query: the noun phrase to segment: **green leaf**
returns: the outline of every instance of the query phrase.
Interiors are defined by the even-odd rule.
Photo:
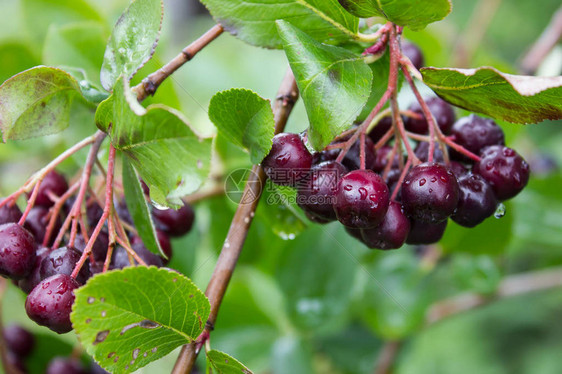
[[[59,69],[40,66],[25,71],[16,75],[9,79],[0,86],[0,128],[2,132],[4,142],[9,139],[14,140],[20,140],[52,134],[62,131],[69,126],[69,120],[71,105],[74,98],[80,95],[80,89],[75,79],[67,73]]]
[[[212,350],[207,353],[207,361],[211,364],[213,369],[213,373],[220,374],[253,374],[250,370],[241,363],[232,357],[225,353],[216,350]]]
[[[477,69],[421,68],[424,82],[441,97],[452,104],[473,112],[481,113],[499,119],[514,123],[524,124],[541,122],[548,119],[553,120],[562,119],[562,77],[541,77],[519,76],[506,74],[490,67],[482,67]]]
[[[147,249],[160,256],[167,257],[161,248],[157,237],[156,230],[152,221],[150,211],[143,192],[139,177],[131,164],[127,158],[123,158],[123,185],[125,194],[125,198],[127,206],[139,235]]]
[[[136,100],[127,83],[120,78],[115,86],[112,96],[100,104],[96,113],[96,124],[103,131],[108,132],[115,147],[123,152],[150,188],[151,199],[162,205],[181,205],[181,197],[193,192],[203,183],[209,173],[211,153],[211,139],[202,139],[192,130],[186,120],[182,118],[179,112],[161,105],[150,105],[145,109]]]
[[[104,25],[96,22],[82,22],[61,26],[52,26],[49,30],[46,37],[43,49],[43,61],[46,65],[53,66],[69,66],[82,69],[84,71],[85,79],[100,87],[99,78],[100,71],[103,60],[103,55],[107,38]]]
[[[250,157],[253,164],[257,164],[261,162],[271,149],[274,132],[275,123],[270,101],[262,98],[252,91],[244,89],[230,89],[230,90],[217,93],[211,100],[209,107],[209,116],[211,120],[215,125],[220,133],[233,143],[250,152]]]
[[[363,61],[362,57],[342,48],[321,44],[317,42],[305,33],[285,21],[278,21],[279,32],[283,40],[285,51],[292,69],[295,75],[307,112],[310,123],[309,140],[316,150],[321,150],[332,141],[334,137],[349,127],[360,113],[368,99],[371,91],[372,74],[368,65]]]
[[[106,370],[120,373],[131,372],[167,354],[179,346],[195,340],[203,330],[210,311],[210,304],[201,291],[186,277],[172,270],[138,266],[96,275],[88,281],[86,285],[75,291],[76,296],[71,317],[72,322],[80,341],[90,355]]]
[[[296,203],[297,199],[297,194],[295,188],[274,185],[269,179],[266,183],[266,187],[263,192],[262,201],[256,212],[257,217],[264,220],[269,228],[277,235],[285,240],[292,240],[307,228],[308,222],[301,210]]]
[[[134,0],[118,20],[113,30],[106,49],[101,74],[101,83],[106,90],[111,91],[119,76],[124,75],[128,81],[152,56],[158,43],[163,17],[163,5],[162,0]]]
[[[396,24],[409,27],[414,30],[419,30],[424,28],[429,24],[443,19],[452,11],[452,4],[450,0],[339,0],[339,3],[352,14],[364,18],[368,18],[374,16],[381,16]]]
[[[337,41],[345,41],[357,33],[359,19],[346,12],[341,8],[336,0],[262,0],[258,1],[232,0],[226,2],[222,0],[202,0],[203,4],[207,7],[215,19],[219,23],[228,31],[249,44],[270,48],[282,48],[282,43],[275,25],[275,20],[286,20],[306,32],[318,41],[332,40]]]
[[[26,29],[31,35],[35,41],[40,42],[44,39],[50,26],[53,25],[61,25],[74,22],[87,21],[103,21],[103,19],[95,8],[89,4],[87,0],[22,0],[23,13],[25,21]]]

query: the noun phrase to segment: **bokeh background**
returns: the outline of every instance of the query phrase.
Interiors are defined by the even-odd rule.
[[[509,145],[519,151],[532,164],[533,176],[526,190],[506,205],[506,215],[500,219],[491,218],[475,229],[463,229],[451,223],[440,245],[429,248],[406,247],[390,253],[372,252],[345,234],[339,225],[313,226],[293,207],[261,204],[223,305],[211,340],[212,346],[237,358],[257,373],[372,373],[386,341],[401,341],[394,374],[554,374],[562,372],[562,288],[494,301],[483,307],[426,327],[424,322],[429,306],[438,301],[467,291],[490,296],[504,278],[513,274],[562,266],[562,154],[562,121],[524,126],[502,123]],[[98,82],[105,44],[115,21],[128,4],[127,0],[0,0],[0,83],[19,71],[38,65],[81,67],[92,81]],[[451,16],[419,33],[406,32],[405,36],[423,48],[427,66],[474,67],[488,65],[516,74],[522,56],[541,33],[560,4],[560,0],[455,0]],[[206,110],[213,93],[234,87],[250,88],[264,97],[273,99],[288,65],[284,53],[248,46],[226,33],[163,84],[151,102],[162,102],[182,111],[194,126],[207,135],[215,134]],[[197,204],[196,228],[186,238],[173,243],[175,250],[171,266],[188,275],[204,290],[237,205],[222,196]],[[76,101],[70,128],[61,134],[38,139],[0,145],[0,194],[5,196],[22,184],[31,174],[70,145],[94,131],[93,108]],[[204,8],[194,0],[166,0],[163,33],[154,59],[137,74],[136,82],[159,67],[214,24]],[[20,323],[37,334],[39,347],[27,363],[32,373],[42,373],[50,357],[79,352],[74,334],[58,336],[26,319],[23,293],[10,286],[3,300],[2,317],[5,324]],[[222,178],[234,169],[249,167],[249,158],[219,137],[216,142],[215,175]],[[558,45],[540,69],[541,74],[560,75],[562,70],[562,46]],[[300,101],[289,121],[289,131],[302,131],[308,126],[304,107]],[[169,373],[176,357],[175,353],[138,371],[144,373]],[[85,159],[82,153],[62,164],[61,170],[72,177]],[[410,99],[406,91],[401,97],[404,104]]]

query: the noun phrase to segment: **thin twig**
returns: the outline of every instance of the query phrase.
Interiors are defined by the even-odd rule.
[[[389,374],[394,364],[396,356],[402,344],[400,341],[389,341],[382,347],[379,355],[377,359],[377,364],[374,373],[377,374]]]
[[[524,74],[534,74],[551,51],[562,37],[562,5],[554,14],[549,24],[538,39],[521,60],[520,69]]]
[[[194,58],[196,54],[222,34],[224,30],[222,26],[217,24],[209,30],[198,39],[182,50],[183,51],[174,58],[163,67],[157,71],[151,74],[139,84],[132,89],[136,92],[138,101],[142,101],[147,97],[154,94],[162,82],[187,62]]]
[[[211,304],[211,310],[208,322],[203,333],[210,333],[216,320],[219,308],[243,247],[249,229],[265,182],[265,174],[261,166],[255,165],[246,184],[243,196],[254,196],[252,203],[239,205],[235,214],[212,276],[205,293]],[[281,85],[274,108],[275,118],[275,133],[282,132],[298,96],[298,89],[293,75],[289,68]],[[182,348],[172,373],[177,374],[190,373],[198,353],[196,349],[196,341]]]

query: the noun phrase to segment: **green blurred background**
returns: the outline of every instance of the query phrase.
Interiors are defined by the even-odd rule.
[[[389,253],[371,252],[344,233],[339,224],[320,226],[310,224],[292,207],[261,204],[237,269],[225,299],[211,341],[213,347],[231,354],[257,373],[373,373],[380,350],[386,341],[403,341],[393,372],[401,374],[425,373],[462,374],[549,374],[562,373],[562,290],[539,292],[491,303],[484,307],[424,328],[424,316],[431,303],[463,292],[492,293],[506,275],[562,266],[562,174],[559,168],[540,167],[548,164],[562,165],[562,122],[547,122],[537,125],[502,124],[509,144],[529,160],[535,171],[527,189],[507,205],[503,219],[490,218],[476,229],[462,229],[451,222],[444,239],[437,248],[405,248]],[[125,0],[1,0],[0,11],[4,18],[0,30],[0,82],[34,65],[80,66],[91,81],[98,82],[105,44],[114,23],[129,1]],[[423,48],[428,66],[493,66],[515,74],[520,58],[540,34],[561,2],[557,0],[503,0],[486,29],[475,27],[491,11],[493,0],[483,7],[486,13],[473,17],[476,0],[453,0],[454,10],[448,18],[419,33],[406,32],[406,36]],[[195,127],[207,134],[215,134],[206,110],[213,93],[234,87],[250,88],[262,96],[273,99],[288,65],[283,52],[250,47],[226,33],[163,84],[151,102],[162,102],[182,111]],[[222,196],[197,204],[197,227],[184,239],[174,242],[175,252],[171,266],[187,274],[204,290],[237,205]],[[0,194],[6,195],[18,187],[35,171],[74,142],[94,131],[93,108],[77,101],[72,114],[71,127],[63,133],[39,139],[0,145]],[[166,0],[163,33],[154,59],[137,74],[136,82],[158,68],[214,23],[202,7],[193,0]],[[29,322],[23,308],[25,296],[13,286],[9,288],[2,304],[4,324],[19,323],[39,334],[39,348],[28,364],[33,373],[41,373],[51,356],[69,354],[77,343],[73,334],[58,336]],[[249,167],[249,157],[218,137],[216,142],[215,173],[223,175],[238,168]],[[300,131],[308,127],[304,107],[300,101],[289,121],[288,130]],[[144,373],[169,372],[177,355],[173,354],[138,371]],[[562,49],[559,45],[541,72],[560,74]],[[85,159],[82,153],[62,164],[62,170],[72,177]],[[428,254],[443,253],[438,263],[430,262]]]

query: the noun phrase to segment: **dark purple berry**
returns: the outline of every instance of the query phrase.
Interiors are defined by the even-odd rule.
[[[87,203],[86,204],[86,215],[88,223],[88,224],[92,230],[96,227],[103,214],[103,209],[98,203],[98,202],[93,199],[88,199]]]
[[[171,242],[167,234],[160,230],[156,231],[158,241],[159,241],[160,246],[165,255],[166,255],[167,259],[162,258],[163,263],[166,264],[171,260],[173,253]]]
[[[474,227],[492,215],[496,210],[498,202],[490,185],[479,175],[467,174],[458,179],[458,182],[460,191],[459,200],[456,210],[451,219],[460,225],[467,227]]]
[[[152,213],[156,227],[169,235],[169,236],[176,237],[182,236],[186,234],[191,230],[195,216],[193,209],[189,204],[184,204],[182,207],[176,210],[172,209],[163,210],[153,209]]]
[[[330,161],[335,161],[340,152],[340,149],[330,149],[328,150],[324,150],[320,152],[317,152],[313,153],[313,160],[312,165],[317,165],[323,162]]]
[[[103,262],[105,259],[107,254],[109,242],[109,238],[107,233],[102,230],[99,234],[94,243],[92,249],[92,253],[95,260]],[[78,250],[79,252],[83,252],[87,244],[84,239],[84,237],[80,234],[78,234],[75,239],[74,248]]]
[[[382,173],[385,169],[389,161],[390,157],[392,153],[393,147],[388,145],[385,145],[378,150],[376,154],[376,159],[373,168],[372,168],[375,172]],[[395,154],[392,160],[392,168],[397,168],[399,165],[399,155]]]
[[[91,275],[93,276],[96,274],[102,273],[103,272],[104,262],[100,261],[89,262],[89,270]]]
[[[22,213],[18,206],[14,203],[13,205],[9,202],[0,208],[0,224],[11,223],[16,223],[21,219]],[[0,199],[1,203],[4,199]]]
[[[139,239],[132,238],[132,248],[137,254],[148,266],[163,267],[163,262],[161,257],[149,251]],[[123,269],[121,268],[132,266],[129,260],[128,254],[126,250],[122,247],[118,246],[114,250],[112,258],[113,268],[116,269]],[[135,261],[134,261],[135,265],[139,264]]]
[[[42,280],[40,271],[42,262],[45,257],[49,254],[49,248],[45,247],[41,247],[37,249],[33,267],[29,275],[26,277],[18,281],[18,287],[28,295],[38,283]]]
[[[416,220],[431,223],[436,223],[447,219],[455,210],[458,202],[459,194],[459,187],[455,176],[445,166],[434,163],[423,163],[411,169],[406,176],[401,188],[402,196],[402,200],[406,214]]]
[[[74,358],[56,357],[49,362],[45,374],[88,374],[88,371],[84,369],[79,359]]]
[[[412,43],[408,42],[402,42],[402,54],[408,57],[417,70],[424,66],[424,57],[422,52],[419,47]]]
[[[362,231],[362,229],[347,227],[344,226],[344,228],[349,235],[354,238],[362,242],[363,242]]]
[[[412,245],[427,245],[435,243],[439,241],[442,237],[444,233],[447,226],[448,220],[443,221],[435,224],[412,220],[411,223],[410,231],[406,240],[406,243]]]
[[[30,211],[23,226],[32,233],[37,243],[42,243],[44,239],[49,222],[50,218],[49,213],[49,209],[41,206],[34,206]],[[59,217],[57,217],[53,231],[50,239],[48,244],[51,244],[55,239],[62,225]]]
[[[75,298],[73,291],[80,287],[79,283],[68,275],[62,274],[58,274],[41,281],[31,292],[27,297],[25,305],[26,312],[31,319],[41,326],[45,326],[60,334],[68,332],[72,330],[72,325],[70,319],[71,308]]]
[[[360,137],[351,147],[342,160],[342,164],[350,170],[356,170],[361,168],[360,159]],[[373,168],[375,164],[376,158],[374,150],[374,145],[372,141],[369,137],[365,137],[365,168],[369,169]]]
[[[298,134],[284,133],[279,133],[273,139],[273,144],[270,152],[262,162],[262,165],[266,174],[275,184],[289,186],[296,186],[307,174],[312,164],[312,156]]]
[[[419,142],[414,151],[415,154],[421,162],[428,162],[429,154],[429,147],[431,145],[427,142]],[[440,163],[444,163],[444,156],[439,144],[435,143],[433,155],[433,162]]]
[[[24,361],[23,358],[14,352],[7,350],[6,355],[6,360],[8,365],[12,368],[16,369],[21,373],[28,373],[28,371]]]
[[[313,214],[308,212],[309,211],[304,211],[304,212],[306,216],[311,222],[319,224],[327,224],[331,222],[333,221],[331,220],[327,220],[319,217]]]
[[[468,171],[464,165],[460,163],[455,161],[451,161],[448,166],[452,173],[455,175],[457,179],[464,175],[468,173]]]
[[[68,185],[66,179],[60,174],[55,171],[52,171],[48,174],[47,174],[41,183],[37,197],[35,203],[37,205],[46,207],[50,207],[54,205],[54,203],[49,196],[51,193],[55,196],[59,197],[65,193],[68,189]]]
[[[401,205],[395,202],[391,202],[383,221],[379,226],[369,229],[362,229],[361,232],[363,241],[369,248],[385,250],[400,248],[404,243],[408,235],[410,228],[410,221],[403,212]]]
[[[385,134],[389,131],[392,126],[392,118],[389,116],[385,116],[380,120],[372,130],[368,134],[371,140],[375,143],[382,139]]]
[[[472,114],[467,117],[460,118],[453,126],[451,133],[454,138],[455,143],[463,147],[477,156],[484,147],[494,145],[504,145],[505,143],[503,130],[491,119],[480,117]],[[464,161],[470,160],[457,152],[450,153],[457,159]]]
[[[327,161],[312,167],[311,171],[306,184],[303,183],[298,189],[297,201],[300,207],[307,212],[320,218],[328,221],[337,219],[333,206],[335,199],[339,180],[348,172],[347,168],[341,164],[335,161]]]
[[[425,101],[434,117],[438,126],[444,134],[448,134],[455,121],[455,114],[452,106],[439,98],[435,97]],[[427,121],[420,105],[416,100],[408,109],[412,111],[420,116],[419,120],[409,117],[405,120],[405,126],[407,130],[418,134],[428,134],[429,130]]]
[[[479,174],[490,184],[495,193],[497,199],[501,201],[509,199],[517,195],[526,185],[529,179],[530,169],[527,163],[517,152],[510,148],[499,145],[495,145],[484,148],[480,155],[482,161],[475,163],[472,170],[474,174]]]
[[[334,210],[339,221],[346,226],[357,228],[368,228],[377,226],[382,222],[388,208],[390,195],[386,184],[379,175],[370,170],[355,170],[342,177],[338,185],[338,190],[334,204]]]
[[[35,242],[31,233],[16,223],[8,223],[0,226],[0,274],[16,280],[24,278],[31,273],[35,260]]]
[[[12,352],[16,354],[21,357],[25,357],[29,355],[32,351],[34,347],[35,343],[35,339],[33,335],[27,330],[18,325],[13,325],[3,328],[3,335],[7,348]]]
[[[120,219],[131,225],[134,225],[133,220],[126,204],[126,202],[124,198],[122,198],[115,202],[114,201],[115,211],[117,215],[118,215]]]
[[[44,258],[41,264],[40,274],[42,279],[45,279],[54,275],[59,274],[71,275],[81,257],[81,253],[77,249],[69,247],[62,247],[54,250]],[[76,278],[76,281],[83,286],[90,276],[89,267],[86,262],[82,267]]]

